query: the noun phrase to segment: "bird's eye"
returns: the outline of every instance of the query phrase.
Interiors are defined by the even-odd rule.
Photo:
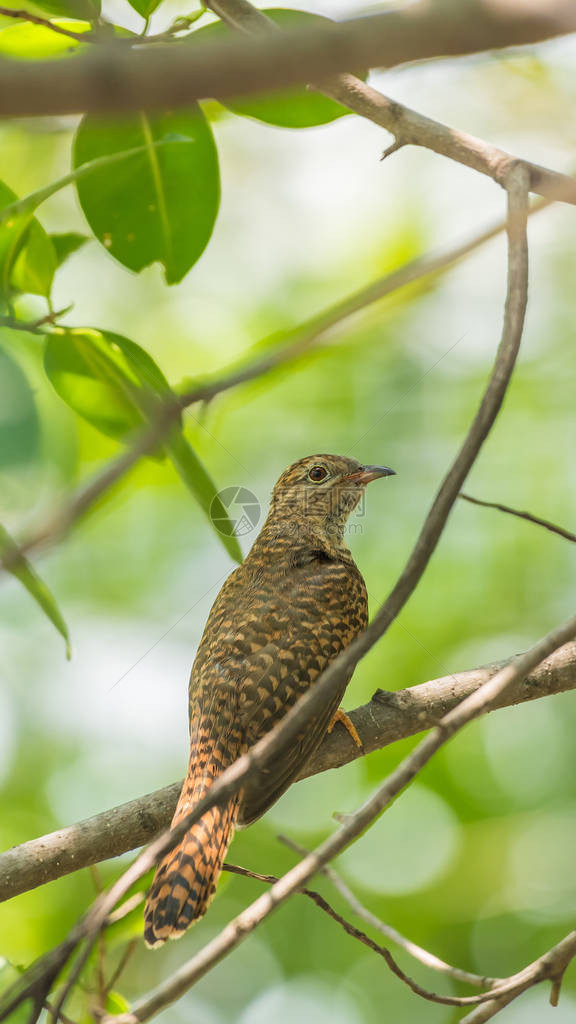
[[[328,475],[327,471],[324,467],[320,466],[313,466],[309,471],[308,475],[309,479],[315,482],[319,482],[325,479]]]

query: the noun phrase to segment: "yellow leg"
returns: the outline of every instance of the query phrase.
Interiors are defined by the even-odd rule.
[[[341,722],[357,746],[361,748],[363,745],[359,735],[352,721],[343,708],[339,708],[335,713],[329,726],[327,732],[331,734],[337,722]]]

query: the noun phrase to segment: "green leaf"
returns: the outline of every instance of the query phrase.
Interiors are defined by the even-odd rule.
[[[87,236],[74,232],[56,233],[49,236],[54,247],[58,267],[62,265],[70,256],[81,248],[90,240]]]
[[[163,263],[167,283],[172,284],[181,280],[201,255],[211,236],[219,205],[219,173],[216,149],[210,128],[198,107],[192,110],[149,116],[143,113],[114,120],[92,115],[85,117],[78,128],[74,145],[74,167],[79,168],[91,161],[131,148],[140,150],[114,168],[104,168],[77,182],[78,197],[85,215],[95,235],[112,255],[125,266],[137,272],[155,261]]]
[[[125,161],[149,151],[149,146],[141,146],[134,149],[125,150],[95,159],[46,186],[20,199],[15,199],[14,193],[5,186],[0,183],[0,187],[15,200],[5,205],[0,195],[0,227],[10,227],[22,217],[27,217],[26,224],[30,223],[30,216],[36,210],[38,206],[68,185],[79,181],[103,170],[115,167]],[[160,148],[167,144],[167,140],[160,139],[152,144],[154,148]],[[170,145],[183,140],[180,139],[170,139]],[[0,256],[2,252],[2,237],[0,233]]]
[[[11,276],[10,283],[16,291],[41,295],[45,297],[49,297],[57,264],[56,254],[51,240],[38,221],[34,220],[31,225],[27,234],[25,242],[15,261]]]
[[[111,989],[106,996],[106,1004],[105,1008],[108,1014],[112,1015],[121,1014],[128,1012],[130,1008],[130,1005],[126,999],[119,993]]]
[[[119,440],[126,440],[138,428],[144,425],[173,393],[160,368],[142,348],[125,337],[113,333],[84,328],[59,328],[47,337],[45,352],[45,370],[54,388],[67,405],[103,433]],[[209,519],[225,548],[235,560],[242,561],[242,555],[232,524],[218,496],[216,485],[182,433],[179,421],[163,443],[163,452],[169,455],[181,478]],[[216,529],[215,520],[224,520],[230,530]]]
[[[329,123],[352,112],[348,109],[329,98],[310,90],[300,88],[266,94],[222,101],[225,106],[235,113],[257,119],[266,123],[282,127],[295,128],[311,127]],[[261,11],[283,29],[294,29],[319,26],[325,24],[329,19],[304,11],[272,8]],[[221,21],[201,28],[190,36],[190,42],[214,42],[225,37],[232,31]]]
[[[56,255],[50,239],[38,221],[33,218],[31,211],[23,211],[8,218],[2,218],[0,225],[0,298],[7,302],[12,291],[26,292],[49,296],[56,265]],[[4,183],[0,181],[0,211],[13,205],[16,195]]]
[[[12,559],[18,550],[18,546],[6,530],[0,524],[0,557],[9,559],[6,569],[19,580],[43,610],[65,641],[67,659],[71,656],[70,642],[68,629],[50,590],[37,574],[25,557],[18,554],[13,562]]]
[[[178,473],[205,513],[231,557],[238,563],[242,562],[242,552],[227,511],[219,497],[215,484],[196,454],[182,433],[175,433],[166,444],[166,448]]]
[[[162,1],[163,0],[129,0],[130,6],[145,19],[149,18],[151,14],[155,11]]]
[[[59,58],[64,56],[88,45],[63,34],[55,32],[46,26],[34,24],[27,22],[20,22],[9,26],[0,31],[0,55],[15,59],[44,59]],[[54,24],[79,34],[86,33],[92,31],[92,25],[87,21],[82,21],[66,19],[55,19]],[[45,7],[44,3],[36,5]]]
[[[40,440],[39,422],[33,392],[24,373],[4,348],[0,347],[0,469],[11,469],[34,461],[38,456]]]
[[[107,436],[122,440],[147,422],[149,416],[158,405],[158,396],[171,394],[168,383],[157,365],[140,346],[117,334],[85,328],[59,329],[47,338],[44,360],[47,375],[58,394],[74,411]]]

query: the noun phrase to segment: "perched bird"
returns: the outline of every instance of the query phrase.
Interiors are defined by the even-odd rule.
[[[395,473],[387,467],[363,466],[354,459],[331,455],[314,455],[290,465],[275,485],[268,517],[245,562],[232,573],[222,587],[211,610],[193,667],[189,689],[190,763],[171,825],[179,823],[206,793],[216,777],[267,733],[314,683],[331,661],[367,627],[367,596],[364,581],[343,538],[349,514],[356,508],[369,481]],[[181,936],[194,921],[203,916],[213,896],[235,825],[246,826],[261,816],[290,785],[330,728],[340,719],[354,728],[339,708],[349,677],[268,772],[261,774],[224,805],[210,808],[159,865],[148,897],[145,914],[145,942],[153,948]]]

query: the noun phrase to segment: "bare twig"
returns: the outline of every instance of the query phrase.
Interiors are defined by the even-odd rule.
[[[481,997],[461,997],[445,996],[427,989],[419,984],[402,969],[395,958],[387,948],[380,945],[346,919],[334,909],[328,901],[316,891],[308,888],[302,888],[299,893],[306,896],[341,926],[346,933],[366,946],[383,958],[392,972],[416,994],[429,1001],[445,1005],[460,1006],[469,1005],[471,1001],[478,1002]],[[235,865],[224,865],[224,870],[271,884],[276,884],[280,882],[279,878],[273,875],[262,875]],[[118,1018],[109,1017],[109,1022]]]
[[[0,901],[12,898],[23,892],[85,867],[89,864],[117,856],[147,843],[169,826],[182,785],[181,780],[167,787],[104,812],[89,819],[18,846],[0,855]],[[301,778],[339,767],[359,757],[432,727],[449,711],[504,667],[505,662],[432,680],[407,689],[394,692],[379,690],[369,703],[351,712],[350,717],[362,741],[362,750],[355,744],[345,729],[339,727],[327,736],[313,757],[302,769]],[[576,688],[576,643],[564,645],[524,679],[510,686],[493,707],[503,707],[555,694]],[[110,915],[109,924],[133,899],[140,903],[143,895],[137,894]]]
[[[464,493],[460,493],[459,497],[474,505],[495,509],[538,525],[572,542],[576,542],[576,534],[547,520],[538,517],[527,511],[521,511],[500,503],[491,502],[479,499]]]
[[[333,867],[327,864],[322,867],[321,872],[334,886],[356,915],[425,966],[450,977],[457,981],[483,988],[500,984],[504,979],[484,976],[469,972],[449,964],[407,938],[375,915],[363,905]],[[311,852],[287,836],[279,835],[278,839],[301,857],[307,856]]]
[[[123,972],[136,949],[138,944],[138,939],[136,938],[130,941],[124,950],[112,974],[106,983],[106,993],[113,989]]]
[[[0,15],[6,17],[20,20],[41,26],[53,32],[70,38],[79,42],[90,42],[94,41],[94,37],[89,32],[83,33],[78,33],[65,28],[50,20],[22,9],[16,10],[10,8],[0,7]]]
[[[356,67],[392,67],[408,61],[472,53],[498,47],[531,44],[576,29],[576,11],[571,0],[551,0],[543,6],[524,0],[512,4],[494,1],[489,4],[464,3],[449,5],[418,3],[406,8],[311,28],[278,32],[274,39],[228,39],[197,47],[192,60],[189,46],[149,47],[145,53],[129,51],[112,43],[93,47],[73,61],[26,62],[26,66],[5,61],[0,64],[0,116],[16,116],[135,110],[140,109],[169,109],[190,104],[195,99],[240,95],[322,80]],[[540,184],[545,187],[546,172],[539,172]]]
[[[394,141],[384,153],[384,158],[406,145],[423,146],[490,177],[500,184],[504,185],[511,167],[519,161],[508,153],[478,138],[428,118],[384,95],[348,72],[344,72],[329,80],[315,75],[310,77],[321,92],[347,107],[358,115],[379,125],[394,136]],[[278,28],[267,15],[253,6],[249,0],[208,0],[207,5],[229,25],[242,33],[267,32],[268,41],[277,39]],[[555,199],[576,202],[576,182],[572,179],[524,161],[529,177],[529,190]],[[462,16],[471,22],[479,8],[460,4],[446,8],[452,29],[458,35],[458,21]],[[354,67],[366,66],[365,62],[359,61]],[[434,5],[435,16],[441,8]],[[410,17],[416,12],[412,6]]]

